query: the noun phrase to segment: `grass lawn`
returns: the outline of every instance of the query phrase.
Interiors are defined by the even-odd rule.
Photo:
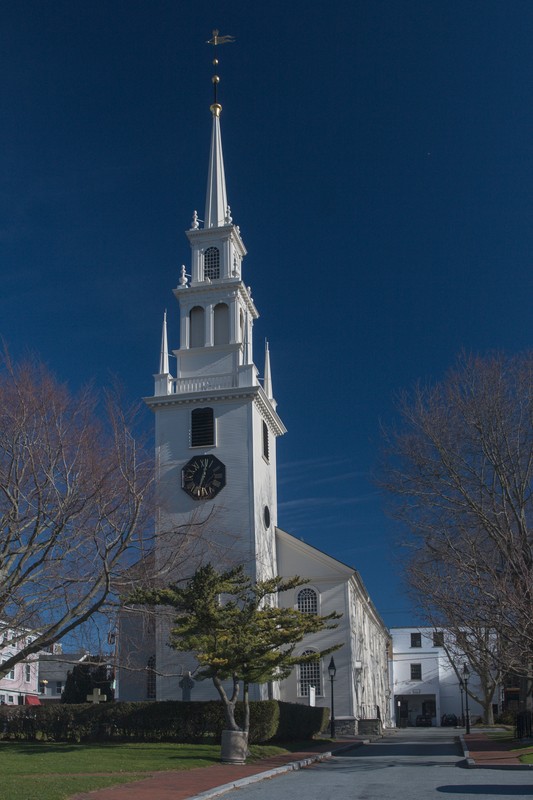
[[[185,745],[165,743],[84,745],[56,743],[32,743],[0,742],[0,800],[63,800],[74,794],[144,778],[157,771],[166,770],[188,769],[207,766],[219,762],[220,750],[219,745]],[[252,745],[251,749],[251,761],[286,751],[280,747]]]

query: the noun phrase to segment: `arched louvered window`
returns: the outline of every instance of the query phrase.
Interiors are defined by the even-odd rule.
[[[210,247],[205,250],[204,257],[204,280],[208,279],[212,280],[220,278],[220,254],[218,248],[214,247]]]
[[[320,658],[316,660],[303,662],[298,665],[298,696],[303,697],[309,697],[309,687],[314,687],[317,696],[323,695],[322,688],[322,663]],[[307,650],[302,653],[303,657],[317,652],[312,650]]]
[[[203,347],[205,343],[205,327],[204,323],[205,313],[204,309],[200,306],[196,306],[191,309],[189,317],[190,319],[190,328],[189,347]]]
[[[229,343],[229,308],[227,304],[223,303],[218,303],[214,308],[214,344],[216,345]]]
[[[314,615],[318,614],[318,598],[317,593],[313,588],[305,587],[298,593],[297,600],[297,607],[300,612]]]
[[[147,671],[146,678],[146,698],[156,700],[156,658],[154,654],[148,658],[146,670]]]
[[[215,440],[214,411],[211,407],[194,409],[191,414],[191,447],[201,447],[214,446]]]

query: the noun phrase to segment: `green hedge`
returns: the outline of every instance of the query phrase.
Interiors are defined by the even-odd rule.
[[[0,738],[15,740],[69,741],[170,741],[182,743],[195,743],[220,740],[221,732],[225,728],[222,704],[218,701],[202,702],[189,702],[166,701],[162,702],[120,702],[100,704],[52,704],[40,706],[0,706]],[[327,710],[274,701],[250,702],[250,723],[249,742],[255,743],[273,740],[309,739],[327,725]],[[236,718],[242,725],[244,710],[243,703],[237,703]]]
[[[311,739],[320,732],[326,730],[329,720],[329,708],[312,707],[284,702],[279,702],[279,722],[277,731],[274,738],[279,741],[288,741],[302,739]]]

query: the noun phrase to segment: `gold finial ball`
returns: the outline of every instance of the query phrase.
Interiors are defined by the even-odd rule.
[[[219,62],[217,58],[214,58],[212,63],[214,64],[212,65],[218,65]]]
[[[217,84],[221,81],[220,80],[219,76],[215,75],[212,78],[212,79],[213,84]]]

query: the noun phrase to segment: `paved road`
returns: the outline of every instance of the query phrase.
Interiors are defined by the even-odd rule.
[[[466,769],[459,743],[454,741],[455,731],[448,729],[409,729],[400,731],[375,743],[358,747],[334,758],[297,772],[293,772],[226,794],[225,800],[345,800],[460,800],[515,800],[520,797],[533,797],[533,770],[513,771],[498,769]]]

